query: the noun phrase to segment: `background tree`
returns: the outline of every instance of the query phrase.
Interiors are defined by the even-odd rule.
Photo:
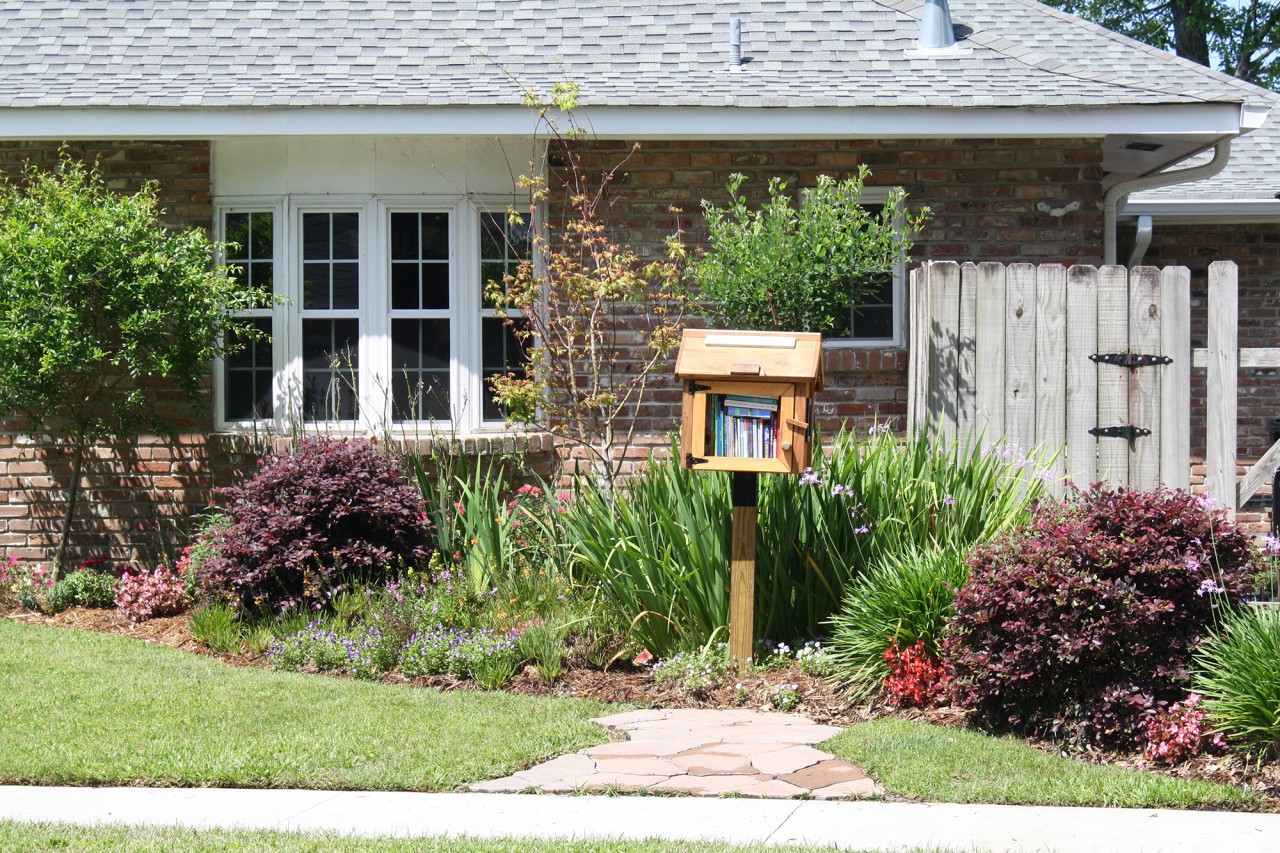
[[[1045,0],[1048,4],[1085,18],[1104,27],[1255,84],[1280,91],[1280,3],[1273,0]]]
[[[546,100],[526,88],[526,102],[535,110],[540,132],[529,174],[519,181],[529,192],[529,207],[507,212],[514,222],[531,224],[528,256],[504,280],[487,282],[486,297],[510,325],[528,355],[524,375],[504,374],[491,378],[494,395],[510,422],[536,425],[584,450],[594,475],[608,491],[620,474],[636,432],[639,408],[653,380],[678,345],[684,317],[693,305],[685,281],[685,251],[677,223],[660,256],[647,256],[615,239],[609,220],[612,185],[631,155],[598,174],[584,167],[578,150],[587,133],[574,122],[573,112],[578,106],[576,85],[559,83]]]
[[[155,387],[179,388],[199,404],[206,402],[199,393],[226,332],[252,337],[254,332],[227,314],[268,303],[271,297],[242,288],[214,259],[214,244],[202,229],[168,230],[160,225],[154,184],[130,196],[109,191],[97,171],[65,157],[53,172],[27,168],[21,182],[0,182],[0,396],[0,412],[26,417],[36,431],[47,431],[53,442],[69,448],[72,462],[54,572],[64,564],[88,449],[99,440],[132,436],[142,427],[165,428],[152,403]]]
[[[691,274],[712,320],[734,328],[787,331],[814,331],[832,335],[847,334],[850,307],[877,290],[896,264],[906,259],[913,240],[929,214],[927,208],[913,214],[905,211],[905,194],[900,187],[893,189],[877,213],[862,203],[863,185],[870,172],[865,167],[840,182],[823,174],[814,185],[793,196],[779,178],[769,181],[767,201],[754,209],[740,191],[745,177],[735,173],[726,187],[731,200],[724,208],[704,199],[703,208],[709,236],[706,250],[691,265]]]

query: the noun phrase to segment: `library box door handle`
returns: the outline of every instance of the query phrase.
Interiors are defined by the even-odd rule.
[[[731,375],[759,375],[761,372],[761,365],[748,363],[732,363],[729,371]]]
[[[788,425],[795,429],[803,431],[808,429],[809,425],[808,422],[802,421],[788,416],[785,421]]]

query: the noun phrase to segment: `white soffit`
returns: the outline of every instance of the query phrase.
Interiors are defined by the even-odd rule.
[[[1208,103],[1112,106],[1089,108],[949,108],[907,107],[869,108],[600,107],[583,110],[577,119],[599,138],[660,139],[947,138],[1034,137],[1097,137],[1115,134],[1175,136],[1232,135],[1241,132],[1243,115],[1240,103]],[[531,135],[537,128],[535,118],[525,107],[332,107],[215,109],[79,108],[0,108],[0,139],[203,139],[262,136],[296,136],[437,135],[464,136]]]

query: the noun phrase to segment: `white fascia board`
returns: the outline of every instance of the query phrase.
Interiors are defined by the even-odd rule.
[[[1242,113],[1240,103],[1210,103],[1084,107],[933,108],[929,107],[837,108],[673,107],[585,107],[578,117],[597,138],[658,139],[951,138],[1032,137],[1097,137],[1113,134],[1150,135],[1235,135],[1241,131]],[[429,107],[316,107],[286,108],[0,108],[0,139],[207,139],[262,136],[368,136],[435,135],[462,136],[531,135],[538,127],[529,109],[521,106]]]
[[[1139,216],[1150,216],[1156,221],[1192,223],[1215,223],[1280,222],[1280,199],[1174,199],[1158,201],[1128,201],[1118,215],[1122,219],[1133,219]]]

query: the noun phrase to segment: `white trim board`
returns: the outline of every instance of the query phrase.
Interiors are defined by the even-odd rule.
[[[1240,103],[1198,102],[1181,104],[1044,107],[953,108],[931,107],[594,107],[581,110],[595,137],[639,139],[786,139],[862,137],[892,138],[1087,137],[1115,134],[1188,136],[1239,134],[1251,121]],[[531,109],[521,106],[313,107],[243,108],[0,108],[0,139],[201,139],[262,136],[415,135],[488,136],[514,134],[528,136],[538,128]]]

